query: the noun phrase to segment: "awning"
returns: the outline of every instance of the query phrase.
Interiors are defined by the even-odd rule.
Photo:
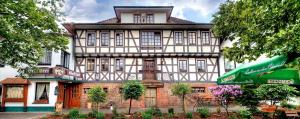
[[[13,77],[11,78],[7,78],[1,81],[1,83],[7,85],[5,84],[16,85],[26,85],[30,84],[30,81],[26,79],[24,79],[20,77]]]
[[[217,83],[222,85],[223,84],[255,84],[274,83],[280,83],[280,82],[288,84],[300,84],[299,79],[299,74],[298,70],[294,69],[285,69],[284,65],[287,61],[287,57],[285,56],[274,56],[276,57],[266,59],[262,61],[258,61],[252,62],[248,64],[243,65],[225,74],[217,79]]]

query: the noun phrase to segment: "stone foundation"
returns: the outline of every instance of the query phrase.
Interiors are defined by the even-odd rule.
[[[108,107],[109,106],[108,102],[112,101],[113,102],[119,107],[129,107],[129,100],[124,100],[119,90],[123,84],[119,83],[83,83],[83,87],[81,99],[81,107],[86,108],[87,108],[88,98],[87,99],[87,94],[84,93],[84,89],[87,88],[91,88],[97,86],[99,86],[103,88],[107,88],[108,93],[107,96],[107,103],[101,105],[104,105],[104,107]],[[172,95],[171,88],[172,85],[177,83],[164,83],[164,87],[159,87],[157,88],[156,97],[156,106],[159,107],[164,108],[173,107],[177,107],[181,106],[181,99],[180,99],[176,96]],[[193,87],[205,87],[205,92],[203,93],[193,93],[186,96],[186,106],[191,106],[195,105],[195,99],[191,98],[194,96],[197,96],[209,98],[213,98],[208,88],[208,87],[212,87],[218,85],[215,83],[202,83],[194,82],[192,83],[187,83],[190,84],[192,88]],[[134,100],[133,99],[132,106],[132,107],[145,108],[145,100],[143,95],[138,101]]]

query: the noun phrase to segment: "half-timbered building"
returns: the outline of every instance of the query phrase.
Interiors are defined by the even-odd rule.
[[[140,80],[147,87],[145,96],[141,100],[136,102],[134,106],[139,107],[158,106],[156,107],[174,106],[179,105],[179,99],[175,97],[171,94],[170,87],[173,83],[181,82],[188,83],[192,86],[194,92],[202,93],[200,95],[210,96],[207,87],[214,85],[219,73],[219,39],[215,38],[211,30],[212,24],[206,23],[198,23],[173,17],[171,15],[173,7],[171,6],[114,6],[115,18],[109,19],[95,23],[66,23],[62,25],[73,35],[73,45],[75,60],[75,71],[81,73],[85,82],[83,85],[83,95],[81,99],[81,106],[84,107],[87,105],[86,91],[96,85],[101,86],[108,94],[108,100],[117,103],[120,107],[127,106],[127,102],[123,100],[120,94],[122,82],[129,80]]]

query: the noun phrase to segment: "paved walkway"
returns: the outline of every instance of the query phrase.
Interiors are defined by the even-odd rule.
[[[48,114],[50,114],[50,112],[47,113],[43,112],[0,112],[0,119],[36,119],[44,116]]]

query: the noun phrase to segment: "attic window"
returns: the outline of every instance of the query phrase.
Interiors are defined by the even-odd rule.
[[[134,14],[134,23],[141,23],[141,14]]]

